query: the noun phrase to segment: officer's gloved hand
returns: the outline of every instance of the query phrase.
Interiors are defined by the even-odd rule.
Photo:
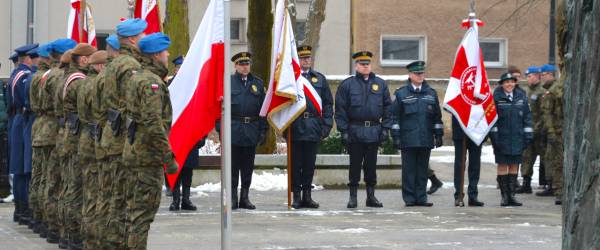
[[[382,129],[379,140],[381,142],[386,142],[389,137],[389,133],[387,129]]]
[[[394,148],[399,149],[401,149],[401,141],[399,136],[393,136],[393,144]]]
[[[341,140],[343,145],[348,145],[350,141],[349,140],[349,135],[346,133],[342,133],[341,136]]]
[[[258,140],[258,144],[261,145],[265,143],[266,141],[266,130],[265,132],[261,132],[261,134],[259,136]]]
[[[441,135],[435,135],[434,138],[434,142],[435,148],[438,148],[442,146],[443,144],[443,140]]]
[[[173,160],[167,164],[167,166],[166,170],[168,174],[176,174],[178,172],[179,168],[178,164]]]

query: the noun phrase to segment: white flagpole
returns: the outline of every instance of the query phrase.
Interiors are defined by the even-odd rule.
[[[221,249],[226,250],[231,250],[231,200],[232,195],[231,172],[232,157],[231,150],[231,109],[230,66],[227,61],[230,57],[230,0],[223,0],[224,14],[224,65],[224,80],[223,93],[224,97],[222,111],[222,125],[221,158],[222,163],[221,180]]]

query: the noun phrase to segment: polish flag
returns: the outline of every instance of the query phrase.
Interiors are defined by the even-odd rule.
[[[81,17],[81,4],[80,0],[71,0],[71,7],[67,26],[67,37],[72,39],[79,43],[88,43],[96,48],[97,45],[95,28],[95,24],[92,16],[89,4],[86,4],[86,14],[82,29],[83,34],[80,39],[79,21]]]
[[[444,107],[447,111],[451,112],[458,121],[467,136],[478,145],[482,143],[486,136],[497,120],[497,114],[492,94],[485,69],[483,56],[479,46],[478,29],[483,23],[479,20],[475,20],[476,25],[467,25],[468,29],[463,39],[458,48],[454,65],[444,99]]]
[[[296,48],[297,48],[289,15],[286,9],[284,0],[278,0],[274,19],[272,49],[272,56],[270,80],[268,89],[260,114],[267,117],[270,124],[280,135],[306,108],[306,99],[312,102],[321,115],[321,98],[306,78],[302,77]]]
[[[188,155],[197,142],[206,136],[215,127],[215,121],[221,117],[221,107],[223,98],[224,70],[224,17],[223,0],[211,0],[194,38],[186,57],[178,73],[169,87],[173,113],[173,120],[169,137],[169,142],[179,168],[178,174],[166,174],[169,185],[173,187]]]
[[[134,17],[137,18],[144,19],[148,25],[144,33],[149,34],[162,31],[162,28],[159,9],[158,0],[136,0],[134,13]]]

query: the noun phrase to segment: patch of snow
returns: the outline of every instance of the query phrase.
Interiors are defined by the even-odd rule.
[[[252,178],[252,182],[251,189],[257,191],[282,191],[287,190],[287,175],[284,171],[280,174],[263,171],[259,173],[254,172]],[[206,183],[191,189],[192,192],[220,192],[221,188],[221,183],[219,182],[217,183]],[[318,191],[325,189],[322,185],[315,185],[313,190]]]
[[[346,229],[335,229],[327,230],[327,232],[332,233],[346,233],[357,234],[370,232],[370,230],[369,229],[361,228],[348,228]]]
[[[428,246],[457,246],[463,244],[460,242],[437,242],[433,243],[427,243]]]
[[[531,225],[532,224],[525,222],[527,223],[515,224],[515,226],[526,227],[530,227]]]

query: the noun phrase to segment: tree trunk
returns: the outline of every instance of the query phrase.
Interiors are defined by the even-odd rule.
[[[565,121],[564,133],[565,145],[564,174],[565,188],[563,198],[563,249],[600,249],[600,194],[600,115],[598,111],[600,107],[600,89],[598,85],[600,78],[600,32],[600,5],[599,1],[581,0],[561,0],[559,5],[557,30],[560,59],[564,58],[564,73]]]
[[[325,19],[325,15],[326,5],[327,0],[312,0],[311,3],[308,14],[308,17],[305,30],[305,39],[299,44],[308,45],[312,47],[312,56],[314,61],[316,57],[319,44],[321,25]]]
[[[248,3],[248,31],[247,35],[248,39],[248,47],[253,56],[252,73],[264,80],[265,88],[268,88],[270,74],[271,52],[271,47],[273,19],[272,6],[271,1],[255,0],[250,0]],[[270,129],[268,130],[266,143],[263,145],[258,147],[257,152],[260,153],[273,153],[276,148],[275,140],[276,138],[274,131]]]
[[[189,32],[188,5],[188,0],[166,0],[166,16],[163,23],[164,31],[171,39],[171,45],[169,49],[170,59],[171,60],[181,55],[185,55],[189,48],[190,43]],[[169,64],[171,68],[173,66]]]

